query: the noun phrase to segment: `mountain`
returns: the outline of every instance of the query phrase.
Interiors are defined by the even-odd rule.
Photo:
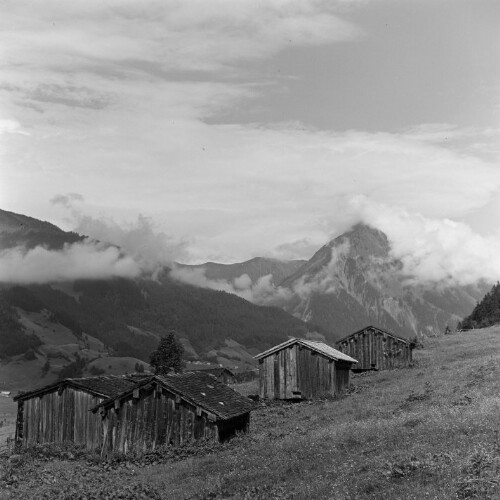
[[[14,372],[18,387],[29,382],[26,378],[39,378],[49,366],[47,381],[63,368],[71,366],[75,373],[91,374],[98,370],[113,373],[119,365],[132,372],[137,363],[148,362],[149,354],[157,347],[160,336],[170,329],[176,330],[184,346],[187,359],[211,360],[230,366],[251,367],[255,363],[251,355],[266,349],[293,336],[306,336],[309,330],[319,330],[279,308],[257,306],[237,296],[223,292],[195,287],[169,278],[170,269],[166,268],[153,279],[142,277],[134,279],[81,280],[33,285],[0,284],[0,379],[6,380]],[[32,249],[39,244],[54,250],[61,249],[64,245],[81,241],[83,237],[75,233],[63,231],[52,224],[11,212],[0,211],[0,250],[21,246]],[[269,271],[270,265],[257,262],[244,268],[256,273]]]
[[[364,225],[359,225],[320,248],[308,261],[280,261],[264,258],[229,265],[210,263],[199,266],[182,266],[188,269],[203,269],[208,280],[232,281],[245,273],[254,281],[271,273],[284,308],[258,306],[230,293],[188,285],[172,278],[167,267],[153,279],[142,276],[135,279],[91,279],[33,285],[0,284],[0,381],[13,380],[12,386],[28,386],[31,380],[43,377],[49,382],[61,371],[76,374],[116,373],[135,370],[139,365],[146,366],[150,352],[155,349],[161,336],[170,329],[176,329],[184,346],[187,359],[217,362],[229,367],[250,368],[254,363],[251,355],[284,341],[290,336],[324,338],[331,342],[371,323],[404,336],[431,335],[443,332],[448,324],[452,326],[472,311],[476,303],[487,291],[484,285],[465,287],[425,286],[412,283],[402,274],[403,264],[391,256],[389,241],[384,233]],[[0,250],[21,245],[30,248],[40,245],[56,250],[84,239],[81,235],[64,231],[50,223],[0,210]]]
[[[0,210],[0,250],[21,246],[30,249],[40,245],[50,249],[61,249],[65,243],[72,243],[83,240],[84,237],[73,232],[66,232],[51,223],[8,211]]]
[[[324,246],[294,273],[281,282],[279,286],[290,289],[292,297],[284,308],[295,316],[319,325],[329,332],[329,338],[334,340],[370,324],[410,337],[417,335],[435,335],[443,332],[448,324],[454,325],[472,310],[477,301],[485,292],[485,285],[463,287],[455,286],[412,284],[402,272],[404,264],[390,255],[391,247],[386,235],[380,231],[360,223],[350,231],[334,239]]]
[[[466,330],[468,329],[483,328],[495,325],[500,324],[500,283],[497,282],[492,288],[476,306],[473,310],[471,314],[466,317],[463,321],[459,323],[458,328]]]
[[[271,275],[273,284],[277,284],[298,270],[306,261],[302,260],[296,260],[284,261],[271,258],[257,257],[241,263],[229,264],[224,264],[209,262],[198,265],[193,265],[177,264],[177,266],[184,269],[203,270],[206,277],[211,280],[222,280],[231,282],[235,279],[245,274],[254,282],[264,276]]]

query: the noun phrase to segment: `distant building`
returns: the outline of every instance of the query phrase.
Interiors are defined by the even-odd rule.
[[[358,363],[354,371],[381,370],[408,367],[412,361],[412,351],[415,345],[409,340],[373,326],[368,326],[343,338],[337,342],[337,348],[342,352],[357,359]]]
[[[100,448],[102,443],[102,431],[101,418],[88,410],[110,397],[121,393],[134,385],[145,376],[139,375],[125,375],[123,376],[105,376],[82,378],[69,378],[35,390],[18,394],[14,399],[18,404],[18,409],[16,425],[16,441],[24,446],[47,443],[57,443],[70,442],[83,445],[89,449]]]
[[[249,382],[258,379],[259,375],[259,369],[257,368],[252,369],[248,368],[239,368],[231,370],[234,374],[236,383],[240,383]]]
[[[234,384],[236,381],[235,375],[232,371],[227,368],[221,366],[213,365],[201,364],[189,363],[186,368],[189,371],[203,371],[204,373],[208,373],[214,376],[219,381],[225,384]]]
[[[358,361],[322,342],[293,338],[266,351],[254,357],[259,363],[260,398],[267,399],[310,399],[328,395],[332,396],[341,394],[349,384],[351,366]]]
[[[159,446],[170,445],[175,446],[201,439],[225,440],[240,432],[248,431],[250,423],[250,412],[254,407],[253,402],[220,382],[213,376],[202,371],[151,377],[139,383],[134,387],[97,405],[93,411],[102,417],[103,439],[102,454],[107,455],[113,452],[145,451],[154,449]]]

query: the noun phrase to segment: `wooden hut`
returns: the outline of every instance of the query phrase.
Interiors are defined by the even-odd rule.
[[[407,367],[412,363],[412,352],[414,345],[410,340],[400,337],[394,334],[373,326],[368,326],[343,338],[337,342],[337,348],[344,353],[357,359],[358,363],[355,368],[355,371],[380,370]]]
[[[232,371],[227,368],[221,366],[198,364],[192,363],[187,366],[187,371],[202,371],[209,374],[215,376],[217,380],[225,384],[234,384],[236,381],[235,375]]]
[[[155,376],[138,384],[133,388],[100,404],[93,410],[102,416],[103,424],[103,441],[102,454],[107,455],[113,452],[148,451],[164,445],[180,445],[203,438],[224,441],[238,432],[244,432],[249,429],[250,413],[254,406],[253,402],[217,380],[214,376],[201,371]]]
[[[89,449],[100,449],[102,442],[102,427],[100,417],[88,411],[106,399],[136,385],[138,381],[151,375],[126,375],[124,376],[105,376],[82,378],[69,378],[41,388],[19,394],[14,399],[18,404],[18,408],[16,424],[16,441],[25,447],[36,444],[70,442],[83,445]]]
[[[324,343],[315,341],[293,338],[266,351],[254,357],[259,361],[260,398],[267,399],[309,399],[329,395],[340,395],[349,384],[351,367],[356,360]]]

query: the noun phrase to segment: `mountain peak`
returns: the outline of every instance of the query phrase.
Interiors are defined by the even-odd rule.
[[[348,231],[330,241],[327,246],[331,248],[334,248],[346,243],[349,243],[349,253],[354,256],[371,257],[387,257],[390,250],[390,245],[387,236],[381,231],[371,226],[359,222]]]
[[[385,234],[379,230],[365,224],[360,223],[355,225],[348,231],[330,241],[322,247],[305,263],[293,274],[286,278],[281,284],[281,286],[289,287],[298,279],[303,276],[310,276],[315,274],[329,264],[332,258],[332,250],[340,248],[345,244],[347,254],[352,258],[356,260],[362,259],[367,260],[373,257],[385,258],[389,255],[390,246],[387,238]]]

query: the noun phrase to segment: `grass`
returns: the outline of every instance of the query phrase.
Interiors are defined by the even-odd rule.
[[[0,452],[3,450],[9,438],[13,438],[15,433],[15,424],[17,412],[17,405],[12,399],[8,397],[4,397],[0,396]]]
[[[158,457],[151,462],[126,462],[106,465],[60,458],[49,461],[26,457],[17,465],[4,464],[4,491],[0,481],[0,498],[142,498],[193,499],[385,499],[433,499],[500,498],[500,327],[461,333],[427,341],[424,349],[415,351],[415,367],[408,369],[373,373],[354,377],[351,395],[340,400],[263,405],[252,414],[252,431],[223,445],[202,447],[180,459]],[[256,392],[249,384],[244,384],[244,392]]]

